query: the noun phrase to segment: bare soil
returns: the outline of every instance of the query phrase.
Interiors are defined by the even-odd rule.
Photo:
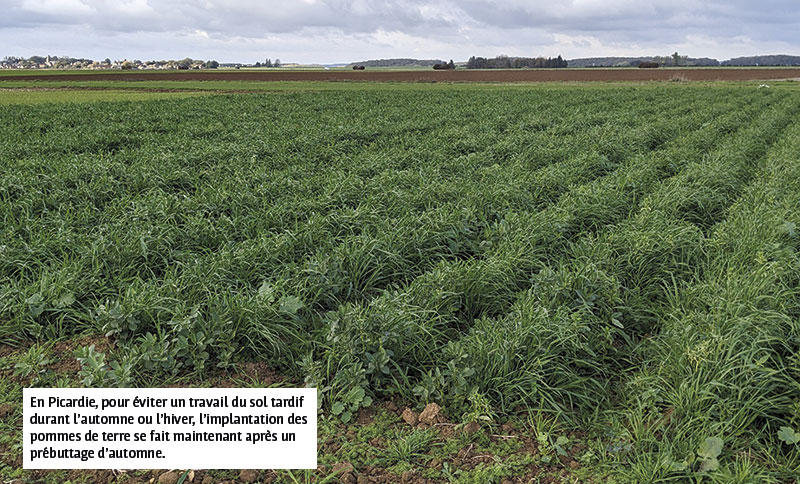
[[[715,68],[711,69],[697,68],[681,69],[618,69],[504,70],[402,71],[371,70],[359,71],[241,71],[141,72],[121,72],[93,74],[27,75],[10,77],[14,80],[50,80],[73,81],[113,80],[126,81],[163,80],[178,81],[200,80],[219,81],[365,81],[388,82],[566,82],[597,81],[662,81],[677,78],[693,81],[736,81],[794,79],[800,78],[800,68]]]

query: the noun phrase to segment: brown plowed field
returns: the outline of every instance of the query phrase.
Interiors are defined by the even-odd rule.
[[[75,81],[104,80],[136,81],[149,80],[163,80],[186,81],[190,80],[239,81],[369,81],[392,82],[541,82],[576,81],[659,81],[679,77],[693,81],[712,81],[716,80],[731,81],[791,79],[800,78],[800,68],[723,68],[705,69],[573,69],[551,70],[482,70],[426,71],[417,70],[315,71],[296,70],[258,71],[127,72],[123,73],[38,75],[8,76],[6,80],[52,80]]]

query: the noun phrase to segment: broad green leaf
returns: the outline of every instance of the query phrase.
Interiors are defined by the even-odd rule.
[[[712,459],[716,459],[720,454],[724,445],[723,439],[716,437],[708,437],[701,445],[697,452],[700,457],[708,460]]]
[[[699,468],[699,472],[704,473],[702,472],[716,471],[719,467],[719,463],[717,458],[712,458],[710,459],[704,460],[701,464]]]
[[[268,304],[273,302],[275,298],[274,289],[267,281],[264,281],[258,290],[258,298],[264,302]]]
[[[800,443],[800,433],[795,432],[793,428],[784,426],[779,429],[778,434],[778,438],[785,443],[790,445]]]
[[[75,298],[73,293],[66,293],[56,300],[54,305],[59,308],[63,308],[67,307],[71,305],[75,302]]]
[[[797,228],[795,223],[790,222],[786,221],[781,228],[783,232],[790,236],[791,237],[795,237]]]
[[[332,413],[335,415],[339,415],[343,412],[345,407],[343,406],[345,405],[340,402],[335,402],[332,406]]]
[[[38,292],[30,297],[26,300],[26,304],[28,305],[31,316],[35,318],[42,314],[45,308],[45,304],[42,297]]]
[[[687,469],[688,467],[688,462],[684,460],[685,461],[677,462],[672,462],[671,465],[671,470],[677,472],[683,471]]]
[[[294,315],[304,306],[301,300],[294,296],[286,296],[281,299],[279,309],[280,311],[285,313]]]

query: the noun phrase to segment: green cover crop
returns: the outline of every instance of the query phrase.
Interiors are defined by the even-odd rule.
[[[246,361],[259,361],[288,377],[319,388],[323,412],[346,422],[379,401],[396,400],[412,404],[439,403],[454,421],[496,418],[500,415],[545,415],[597,436],[603,455],[597,456],[621,482],[791,482],[800,468],[800,329],[800,96],[796,91],[738,86],[621,85],[590,87],[399,89],[221,95],[151,101],[0,107],[0,342],[18,346],[84,334],[103,335],[115,344],[110,351],[84,347],[78,355],[82,384],[98,386],[151,386],[206,378]],[[35,377],[48,362],[35,345],[17,372]],[[416,459],[421,453],[396,446],[388,453]]]

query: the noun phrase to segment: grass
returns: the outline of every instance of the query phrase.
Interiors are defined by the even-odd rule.
[[[665,83],[576,86],[393,85],[256,83],[254,89],[285,90],[282,94],[237,93],[122,103],[105,102],[0,106],[0,160],[15,167],[0,174],[0,342],[20,348],[0,361],[0,382],[13,394],[20,380],[36,385],[149,386],[182,383],[204,386],[227,374],[237,382],[258,383],[237,373],[247,362],[265,364],[291,382],[317,386],[322,397],[320,472],[279,475],[290,483],[340,479],[331,470],[345,460],[361,472],[416,473],[434,482],[494,482],[521,477],[614,482],[792,482],[800,470],[800,451],[783,428],[800,429],[799,195],[800,98],[794,88],[760,89],[755,85]],[[398,421],[400,407],[419,410],[432,401],[444,407],[445,426],[415,429]],[[53,368],[60,342],[91,337],[65,359],[81,362],[68,376]],[[237,83],[202,83],[205,91],[239,88]],[[460,432],[469,422],[480,422],[480,433]],[[362,422],[364,413],[377,409],[373,422]],[[198,83],[178,83],[193,95]]]
[[[69,81],[59,80],[55,74],[52,80],[21,81],[14,80],[13,76],[0,77],[0,95],[14,97],[18,95],[18,90],[29,93],[40,90],[51,93],[55,96],[67,96],[58,92],[64,90],[84,91],[93,90],[131,91],[136,92],[161,91],[240,92],[283,92],[370,91],[404,91],[408,92],[466,90],[484,92],[491,89],[504,91],[519,90],[523,91],[542,90],[549,92],[556,90],[582,91],[589,90],[594,92],[646,85],[657,85],[662,89],[681,89],[681,85],[669,86],[661,82],[625,83],[595,83],[567,82],[555,84],[550,82],[538,83],[479,83],[475,82],[455,83],[372,82],[350,81],[333,82],[319,81],[208,81],[198,80],[176,81],[159,80],[135,81],[94,80],[90,81]],[[721,81],[707,82],[692,81],[693,85],[716,89],[728,89],[733,88],[748,89],[757,87],[764,83],[760,81],[726,82]],[[797,89],[800,83],[793,81],[768,81],[771,89]],[[47,97],[43,92],[40,96]]]
[[[140,101],[192,97],[207,94],[203,92],[140,92],[115,89],[99,90],[29,90],[24,88],[18,89],[0,89],[0,105],[21,105],[51,103],[85,103],[111,101]]]

